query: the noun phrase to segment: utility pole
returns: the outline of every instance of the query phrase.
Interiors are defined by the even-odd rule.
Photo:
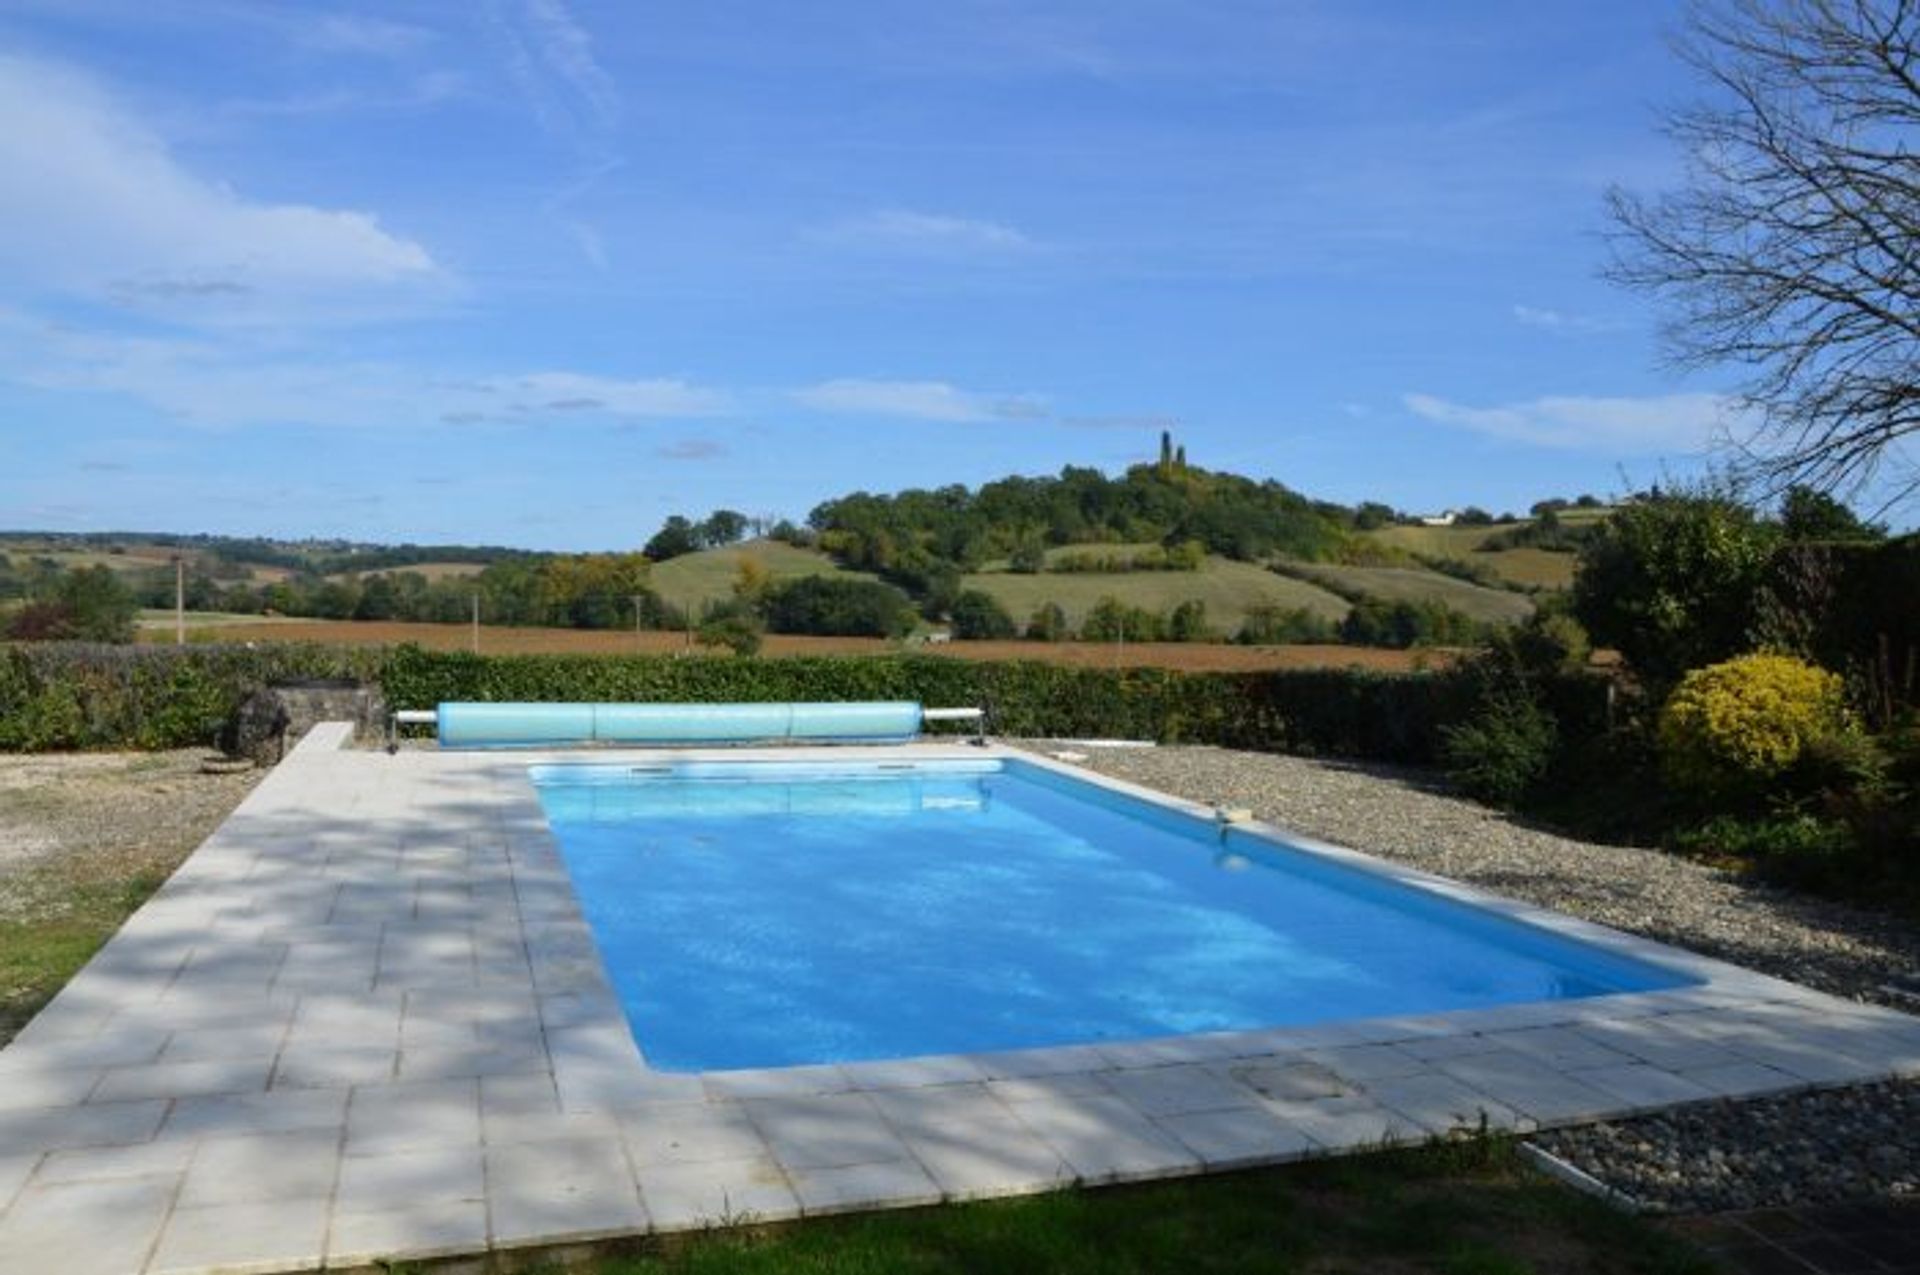
[[[644,595],[633,595],[632,600],[634,607],[634,630],[637,652],[643,649],[642,628],[642,608]]]
[[[472,595],[471,648],[474,654],[478,654],[480,649],[480,598],[477,592]]]
[[[177,554],[172,558],[176,569],[175,625],[176,645],[184,645],[186,641],[186,631],[184,597],[184,557]]]

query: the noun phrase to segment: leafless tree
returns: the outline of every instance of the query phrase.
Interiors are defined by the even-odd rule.
[[[1615,228],[1609,278],[1654,295],[1668,307],[1662,342],[1675,363],[1691,368],[1734,366],[1747,374],[1725,441],[1735,449],[1734,467],[1772,493],[1796,483],[1855,492],[1877,477],[1897,502],[1920,492],[1920,479],[1902,441],[1920,431],[1920,125],[1920,4],[1894,0],[1724,0],[1695,7],[1677,47],[1706,83],[1705,97],[1666,116],[1665,129],[1685,154],[1687,178],[1678,189],[1648,199],[1616,189],[1608,197]]]

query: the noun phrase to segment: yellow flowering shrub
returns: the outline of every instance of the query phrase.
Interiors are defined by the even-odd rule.
[[[1687,672],[1662,709],[1658,729],[1661,758],[1669,776],[1678,783],[1712,791],[1740,787],[1778,776],[1799,760],[1810,744],[1848,729],[1843,680],[1837,675],[1790,656],[1756,653]]]

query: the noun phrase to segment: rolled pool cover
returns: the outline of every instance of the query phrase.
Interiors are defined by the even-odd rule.
[[[843,742],[899,742],[914,739],[922,728],[922,706],[915,701],[888,702],[676,704],[599,703],[441,703],[437,710],[437,733],[441,747],[464,748],[534,747],[579,744],[709,744],[772,741]]]

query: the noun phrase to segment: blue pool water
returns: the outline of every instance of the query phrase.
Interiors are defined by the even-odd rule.
[[[1670,988],[1696,981],[1337,863],[1018,761],[979,760],[894,765],[727,762],[634,768],[602,765],[536,766],[533,779],[637,1041],[654,1068],[690,1071],[959,1053],[1297,1024]]]

